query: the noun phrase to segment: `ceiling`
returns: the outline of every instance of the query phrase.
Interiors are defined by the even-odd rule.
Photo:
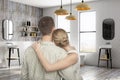
[[[12,1],[25,4],[38,7],[43,8],[51,7],[55,6],[59,6],[61,4],[61,0],[9,0]],[[66,5],[70,3],[70,0],[62,0],[63,5]],[[82,1],[83,0],[72,0],[72,3],[78,3]],[[85,2],[94,1],[99,1],[97,0],[84,0]]]

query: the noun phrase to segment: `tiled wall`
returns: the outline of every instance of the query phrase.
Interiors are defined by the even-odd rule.
[[[14,27],[14,36],[12,40],[13,41],[23,41],[27,40],[23,37],[21,37],[21,34],[22,26],[24,26],[24,22],[29,21],[30,21],[32,26],[37,26],[39,18],[44,14],[42,12],[44,11],[40,8],[34,7],[18,3],[12,2],[8,0],[0,0],[0,41],[4,41],[2,38],[2,20],[5,19],[11,19],[13,21]]]
[[[18,46],[20,50],[20,56],[22,61],[22,57],[24,54],[25,49],[33,43],[34,42],[30,40],[36,40],[32,38],[33,39],[26,39],[26,37],[22,37],[21,35],[21,31],[23,28],[24,24],[24,22],[29,21],[30,21],[32,26],[37,26],[38,22],[41,16],[42,18],[43,14],[43,9],[35,7],[22,4],[19,3],[11,2],[8,0],[0,0],[0,67],[8,66],[6,64],[8,63],[6,58],[8,57],[8,49],[6,43],[12,43],[16,45],[18,45]],[[4,20],[5,19],[11,19],[13,21],[14,27],[14,36],[12,40],[11,41],[7,41],[3,39],[2,38],[2,20]],[[17,61],[13,61],[15,62],[12,61],[12,63],[13,65],[17,65],[18,64]]]

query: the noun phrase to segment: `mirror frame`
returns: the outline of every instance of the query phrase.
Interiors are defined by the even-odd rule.
[[[108,19],[104,19],[103,22],[102,31],[103,35],[102,35],[105,40],[112,40],[114,38],[115,32],[115,23],[113,19],[111,18],[106,18]]]
[[[12,20],[6,19],[2,21],[2,36],[4,40],[11,40],[13,38],[14,30],[13,24]]]

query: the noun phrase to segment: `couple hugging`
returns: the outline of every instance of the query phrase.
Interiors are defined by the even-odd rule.
[[[38,27],[42,34],[42,38],[38,41],[36,42],[31,46],[26,49],[23,60],[22,64],[21,75],[21,80],[83,80],[80,74],[80,64],[78,54],[74,47],[71,46],[68,39],[68,36],[65,30],[61,29],[55,29],[55,26],[54,21],[51,17],[47,16],[45,16],[40,19]]]

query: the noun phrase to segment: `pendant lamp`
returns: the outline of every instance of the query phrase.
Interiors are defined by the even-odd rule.
[[[57,15],[68,15],[68,14],[67,10],[63,9],[62,4],[62,0],[61,0],[61,4],[60,9],[56,10],[54,13]]]
[[[76,10],[79,11],[90,10],[90,7],[82,0],[82,2],[76,6]]]
[[[70,15],[65,17],[67,18],[65,19],[70,20],[76,20],[76,18],[73,14],[72,16],[72,0],[70,0]]]

